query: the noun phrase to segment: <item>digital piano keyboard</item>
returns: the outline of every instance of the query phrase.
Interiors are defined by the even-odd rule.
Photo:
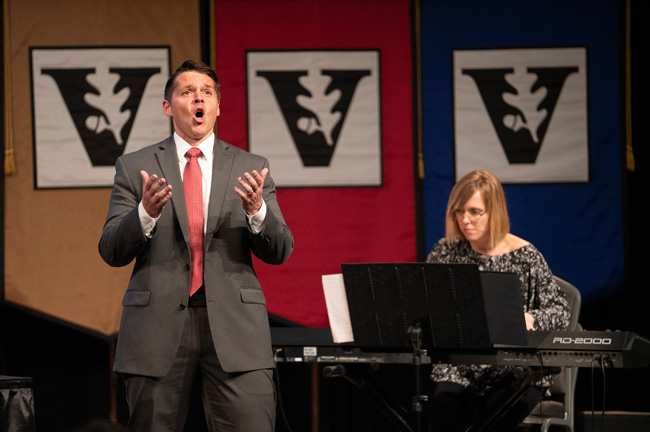
[[[480,364],[557,367],[562,366],[625,368],[650,367],[650,340],[633,332],[623,331],[536,331],[528,333],[528,344],[524,346],[497,346],[486,349],[475,349],[468,347],[445,349],[428,349],[416,360],[421,363]],[[412,364],[417,358],[413,352],[391,352],[356,347],[352,344],[336,344],[332,341],[329,329],[302,328],[272,328],[272,338],[276,361],[281,362],[330,363],[379,363]]]
[[[454,350],[436,357],[436,362],[446,362],[454,364],[492,364],[501,365],[544,366],[559,366],[629,368],[643,367],[650,366],[650,340],[632,332],[619,331],[536,331],[528,333],[529,344],[521,347],[507,346],[494,347],[489,350]]]

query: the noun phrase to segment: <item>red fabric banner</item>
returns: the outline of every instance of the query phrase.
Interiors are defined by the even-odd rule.
[[[379,52],[379,116],[380,186],[354,187],[278,187],[277,197],[284,216],[295,237],[295,249],[288,261],[280,267],[270,266],[255,260],[255,267],[266,296],[269,312],[306,326],[319,327],[329,326],[320,275],[341,272],[340,263],[387,262],[413,262],[416,258],[415,204],[413,162],[412,65],[409,3],[402,0],[344,1],[289,1],[217,0],[215,6],[216,68],[222,87],[222,100],[218,128],[219,138],[241,148],[250,149],[251,131],[247,71],[247,51],[273,51],[366,50]],[[269,157],[272,177],[276,178],[274,160]],[[347,125],[344,121],[339,137],[344,138]]]

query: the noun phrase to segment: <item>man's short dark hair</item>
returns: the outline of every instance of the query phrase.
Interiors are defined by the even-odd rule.
[[[214,81],[217,97],[220,101],[221,96],[218,78],[214,70],[208,65],[200,61],[186,60],[182,65],[178,67],[174,73],[169,78],[166,83],[164,94],[165,100],[170,101],[171,99],[171,94],[174,87],[175,79],[182,73],[190,71],[198,72],[207,75]]]

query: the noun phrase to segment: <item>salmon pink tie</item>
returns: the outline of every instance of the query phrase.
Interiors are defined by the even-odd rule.
[[[189,159],[185,166],[183,181],[183,187],[185,196],[188,218],[190,242],[191,270],[190,297],[203,285],[203,216],[202,172],[197,160],[203,153],[197,148],[191,148],[186,152],[185,156]]]

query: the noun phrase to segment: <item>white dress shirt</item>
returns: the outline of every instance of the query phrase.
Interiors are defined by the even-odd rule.
[[[202,174],[203,208],[204,216],[204,234],[207,227],[208,213],[213,169],[214,151],[215,135],[213,134],[197,146],[203,152],[198,161]],[[178,157],[180,174],[182,179],[184,174],[185,166],[188,161],[185,154],[192,146],[175,133],[173,134],[175,145]],[[149,239],[158,219],[159,218],[152,218],[146,211],[141,201],[138,207],[139,218],[143,232]],[[263,200],[261,207],[257,213],[253,215],[246,214],[250,230],[255,234],[259,233],[262,230],[266,212],[266,205]]]

